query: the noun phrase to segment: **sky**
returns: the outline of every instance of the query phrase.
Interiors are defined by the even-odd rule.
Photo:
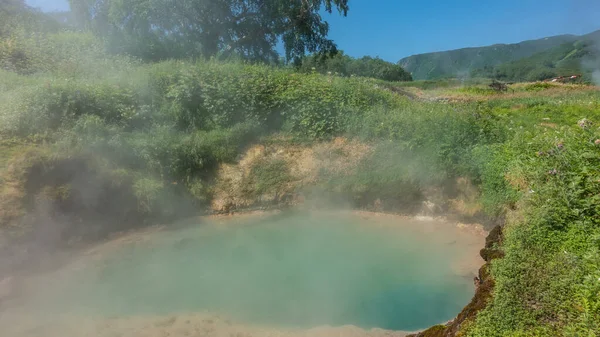
[[[563,34],[584,34],[600,29],[600,0],[427,0],[349,0],[350,10],[347,18],[337,14],[324,16],[330,24],[330,36],[346,54],[356,57],[367,55],[380,57],[391,62],[395,62],[409,55],[468,47],[473,47],[501,43],[511,43]],[[67,0],[25,0],[32,6],[47,11],[68,9]]]

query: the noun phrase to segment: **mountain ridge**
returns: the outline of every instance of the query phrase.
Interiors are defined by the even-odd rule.
[[[506,44],[502,43],[479,47],[469,47],[445,51],[418,54],[403,58],[398,62],[406,71],[411,72],[415,80],[427,80],[443,78],[469,76],[474,70],[493,67],[503,64],[518,61],[552,49],[568,43],[574,43],[578,41],[587,39],[600,40],[600,30],[583,35],[565,34],[513,43]]]

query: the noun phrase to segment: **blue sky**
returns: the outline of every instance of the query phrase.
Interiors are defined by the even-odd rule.
[[[582,34],[600,29],[600,0],[410,0],[350,0],[350,11],[348,17],[343,18],[338,15],[326,16],[331,25],[330,35],[347,54],[358,57],[365,55],[379,56],[393,62],[413,54],[500,43],[510,43],[562,34]],[[47,10],[64,10],[68,8],[67,0],[26,0],[30,5]]]

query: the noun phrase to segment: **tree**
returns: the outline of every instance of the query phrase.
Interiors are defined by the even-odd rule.
[[[332,40],[328,39],[329,25],[321,16],[320,11],[324,9],[331,14],[335,8],[345,17],[349,9],[347,0],[70,0],[71,7],[80,23],[106,39],[111,49],[116,52],[124,52],[152,60],[187,57],[225,57],[235,56],[254,61],[275,61],[279,59],[275,48],[279,40],[283,42],[286,59],[291,60],[298,59],[306,53],[327,53],[336,51],[336,47]]]

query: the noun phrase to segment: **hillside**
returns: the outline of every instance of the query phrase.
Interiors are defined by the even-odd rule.
[[[442,78],[466,76],[470,74],[473,70],[494,67],[501,64],[515,61],[530,57],[536,54],[548,51],[566,44],[572,44],[582,40],[588,40],[598,35],[598,31],[584,36],[563,35],[534,40],[526,41],[514,44],[498,44],[490,46],[474,48],[467,48],[442,52],[429,53],[411,56],[400,60],[399,63],[402,67],[412,74],[415,80],[436,79]]]
[[[500,80],[513,81],[538,81],[560,76],[568,76],[576,74],[583,74],[586,80],[591,80],[590,75],[600,67],[599,61],[600,57],[599,49],[600,31],[584,36],[574,42],[565,43],[550,49],[519,60],[498,65],[494,67],[487,67],[473,71],[471,76],[493,78]]]

